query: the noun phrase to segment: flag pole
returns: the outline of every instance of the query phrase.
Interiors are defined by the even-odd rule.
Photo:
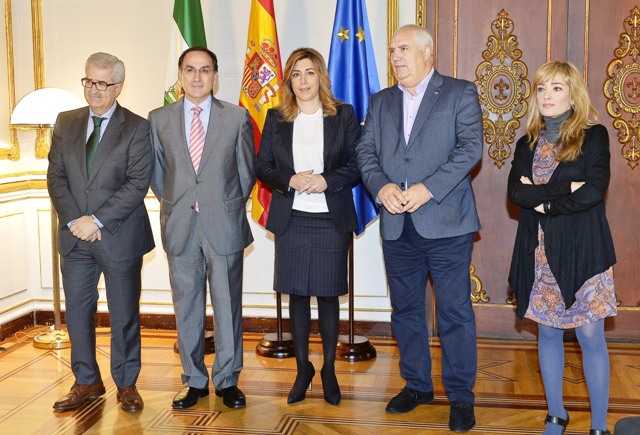
[[[276,304],[277,326],[277,333],[272,333],[266,334],[256,347],[256,353],[261,356],[272,358],[288,358],[294,356],[293,343],[291,333],[283,333],[282,322],[282,310],[281,293],[276,292]]]
[[[349,328],[348,335],[339,335],[338,340],[336,356],[336,360],[344,360],[352,362],[359,361],[366,361],[376,358],[377,354],[376,349],[367,338],[363,336],[355,335],[354,306],[354,247],[353,236],[350,242],[348,260],[348,269],[349,273],[348,286],[349,293],[348,297],[349,301],[348,314],[349,315],[348,324]]]

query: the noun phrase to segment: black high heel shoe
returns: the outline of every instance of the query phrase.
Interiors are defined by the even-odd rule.
[[[566,419],[564,419],[557,417],[552,416],[548,414],[547,415],[545,419],[545,423],[550,423],[562,426],[562,430],[561,434],[564,434],[565,430],[569,423],[570,419],[568,413]]]
[[[323,367],[321,371],[321,376],[324,394],[324,400],[329,403],[335,406],[339,404],[341,400],[341,394],[340,390],[335,373],[335,370],[327,370]]]
[[[299,370],[293,385],[288,395],[287,404],[293,404],[304,400],[306,396],[306,393],[308,386],[310,389],[312,380],[315,374],[315,370],[312,364],[308,361],[306,366],[304,370]]]
[[[606,430],[590,429],[589,435],[611,435],[611,432],[608,430]]]

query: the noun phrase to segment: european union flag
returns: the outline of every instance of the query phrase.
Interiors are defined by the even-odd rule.
[[[335,97],[353,105],[358,119],[363,126],[367,112],[370,95],[379,91],[380,87],[370,34],[365,0],[338,0],[337,4],[328,65],[329,74],[332,84],[332,91]],[[358,218],[358,229],[356,234],[361,234],[365,229],[366,225],[378,215],[378,211],[361,182],[353,190],[354,201]]]

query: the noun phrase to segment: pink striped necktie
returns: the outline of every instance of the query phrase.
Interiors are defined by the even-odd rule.
[[[189,152],[196,175],[198,173],[202,156],[205,140],[205,134],[204,127],[200,118],[200,114],[203,109],[197,105],[193,109],[193,116],[191,126],[189,145]],[[198,200],[196,198],[195,211],[199,212]]]
[[[192,110],[194,112],[191,124],[189,147],[190,156],[196,173],[198,173],[202,155],[205,141],[205,134],[204,127],[200,118],[200,114],[203,109],[196,105]]]

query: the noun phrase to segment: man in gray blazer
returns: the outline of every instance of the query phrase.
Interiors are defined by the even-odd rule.
[[[469,270],[474,232],[480,229],[469,172],[482,157],[482,117],[476,89],[472,83],[440,75],[433,67],[433,39],[423,27],[410,25],[399,28],[390,42],[390,60],[399,84],[372,95],[364,130],[357,146],[358,163],[365,186],[382,207],[380,227],[386,271],[392,307],[392,323],[401,355],[400,372],[407,383],[405,388],[388,403],[387,411],[393,413],[407,412],[434,399],[425,305],[426,276],[431,272],[436,294],[438,328],[442,346],[442,378],[451,406],[449,426],[452,431],[468,431],[475,425],[473,389],[477,370],[475,317],[471,303]]]
[[[255,181],[255,155],[252,123],[246,110],[213,97],[211,92],[218,79],[218,64],[215,54],[203,47],[192,47],[179,56],[178,75],[185,96],[176,103],[152,111],[149,115],[155,158],[152,189],[160,201],[162,242],[167,255],[177,323],[179,351],[183,367],[182,381],[185,387],[173,399],[173,408],[189,408],[209,394],[208,372],[204,362],[204,329],[207,279],[214,312],[216,351],[212,374],[216,395],[222,397],[225,405],[232,408],[244,407],[247,401],[237,385],[243,364],[242,305],[243,251],[253,240],[246,214],[245,207]]]
[[[125,73],[124,63],[110,54],[96,53],[87,58],[83,80],[84,94],[90,106],[59,114],[54,130],[47,177],[48,191],[59,218],[58,243],[65,296],[66,320],[72,345],[71,359],[75,382],[68,394],[54,404],[54,410],[63,411],[77,408],[87,401],[103,395],[105,390],[96,360],[95,317],[98,299],[97,287],[100,274],[104,274],[111,329],[111,375],[118,388],[117,399],[124,411],[135,412],[143,409],[143,402],[135,386],[141,367],[141,349],[139,311],[143,255],[155,247],[144,199],[149,189],[153,162],[147,121],[120,106],[116,100],[122,89]]]

